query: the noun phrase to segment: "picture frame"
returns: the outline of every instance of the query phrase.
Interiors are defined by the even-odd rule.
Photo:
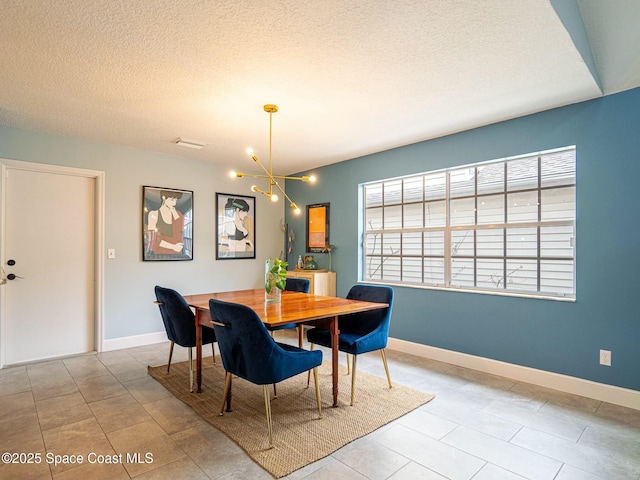
[[[193,231],[194,227],[193,216],[193,191],[150,186],[143,186],[142,218],[143,230],[142,239],[143,261],[178,261],[193,260]]]
[[[329,216],[330,210],[330,203],[320,203],[318,204],[307,205],[306,210],[307,215],[306,242],[306,251],[313,253],[322,253],[326,247],[330,244],[329,226],[330,226]]]
[[[246,259],[256,259],[255,241],[256,209],[255,197],[241,195],[216,192],[216,260]]]

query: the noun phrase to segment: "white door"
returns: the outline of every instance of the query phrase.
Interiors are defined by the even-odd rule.
[[[8,365],[42,359],[94,351],[95,309],[95,226],[96,178],[24,169],[6,168],[4,182],[4,212],[5,216],[3,269],[7,279],[3,287],[3,334],[2,343],[4,364]]]

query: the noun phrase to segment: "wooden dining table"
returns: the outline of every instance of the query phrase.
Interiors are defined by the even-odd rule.
[[[264,288],[258,289],[186,295],[184,297],[187,302],[195,311],[196,337],[196,369],[197,393],[201,393],[202,375],[202,326],[212,328],[212,320],[209,308],[209,300],[213,299],[245,305],[253,309],[264,323],[273,326],[295,323],[308,323],[328,329],[331,333],[332,343],[332,369],[333,407],[337,406],[338,390],[338,341],[339,337],[338,318],[341,315],[379,309],[388,307],[387,303],[378,303],[334,297],[313,295],[302,293],[283,291],[279,302],[265,302]]]

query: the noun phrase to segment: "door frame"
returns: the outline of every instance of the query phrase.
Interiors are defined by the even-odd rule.
[[[10,170],[22,170],[36,172],[76,176],[95,179],[95,193],[94,230],[95,235],[94,248],[94,349],[98,352],[102,352],[104,335],[104,257],[105,187],[105,172],[50,164],[45,164],[14,160],[0,158],[1,170],[0,193],[0,267],[4,268],[6,261],[5,247],[6,243],[6,189],[7,175]],[[6,333],[5,310],[5,290],[0,284],[0,368],[5,367],[5,349]],[[4,272],[1,279],[4,280]]]

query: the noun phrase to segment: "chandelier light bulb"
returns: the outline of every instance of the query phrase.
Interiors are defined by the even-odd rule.
[[[247,173],[243,173],[234,171],[230,172],[230,177],[235,178],[250,177],[268,180],[269,184],[268,190],[261,190],[255,185],[251,185],[251,191],[260,193],[269,197],[271,202],[275,203],[279,200],[279,196],[272,191],[274,188],[280,191],[284,197],[290,204],[295,214],[299,215],[301,212],[300,208],[294,203],[277,180],[296,180],[313,183],[316,182],[316,175],[302,176],[298,176],[274,175],[272,169],[272,114],[278,112],[278,107],[272,104],[268,104],[264,106],[264,111],[269,113],[269,143],[268,168],[264,166],[252,148],[247,148],[246,152],[250,157],[262,170],[265,174]]]

